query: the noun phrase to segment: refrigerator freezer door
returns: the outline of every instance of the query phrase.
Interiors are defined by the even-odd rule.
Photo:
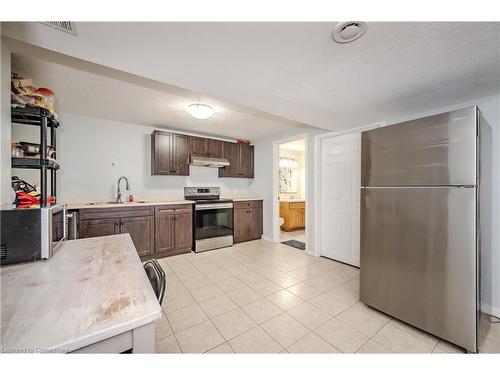
[[[469,107],[464,109],[432,116],[395,125],[379,128],[362,133],[362,173],[361,182],[362,186],[407,186],[476,185],[476,107]]]
[[[366,304],[473,352],[477,351],[476,334],[476,238],[475,188],[364,188],[361,194],[361,219],[360,300]]]

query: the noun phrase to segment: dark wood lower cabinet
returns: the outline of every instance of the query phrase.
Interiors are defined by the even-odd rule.
[[[154,255],[154,216],[145,216],[143,217],[138,217],[120,218],[120,233],[129,233],[140,257],[146,257]]]
[[[181,251],[188,252],[191,250],[193,243],[193,236],[192,223],[193,219],[191,210],[188,213],[184,212],[175,214],[175,237],[174,241],[175,245],[175,251]]]
[[[190,252],[193,246],[192,213],[193,205],[164,205],[140,207],[97,209],[86,209],[80,210],[80,238],[103,236],[124,233],[129,233],[140,257],[144,260],[153,257],[162,257]],[[260,239],[263,232],[263,203],[260,199],[250,201],[234,201],[234,244],[251,240]]]
[[[260,239],[263,232],[263,220],[262,201],[239,201],[234,203],[234,243],[238,243],[258,239]]]
[[[184,205],[182,206],[155,206],[155,247],[157,256],[165,256],[183,253],[190,252],[192,248],[192,207]]]
[[[105,236],[110,235],[119,234],[119,219],[113,218],[108,219],[97,219],[85,220],[80,222],[80,238],[85,238]]]
[[[175,218],[173,213],[173,209],[163,207],[155,207],[155,249],[157,254],[163,254],[168,255],[174,253],[175,243],[174,245],[175,224],[174,222]]]
[[[80,210],[80,238],[84,238],[111,235],[125,233],[129,233],[142,260],[154,257],[160,257],[178,254],[191,251],[192,245],[192,205],[170,205],[168,206],[154,206],[122,208],[92,209],[86,209]]]

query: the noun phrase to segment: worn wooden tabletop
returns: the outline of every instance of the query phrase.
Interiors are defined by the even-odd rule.
[[[4,352],[42,351],[69,352],[161,319],[161,308],[155,296],[129,234],[66,241],[50,259],[26,264],[1,267],[1,334],[0,349]]]

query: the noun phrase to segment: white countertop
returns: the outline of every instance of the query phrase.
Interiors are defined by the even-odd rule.
[[[174,199],[172,200],[143,201],[131,202],[127,202],[119,204],[111,204],[107,203],[99,204],[88,204],[91,202],[75,203],[67,203],[67,209],[70,210],[84,209],[107,208],[117,208],[136,207],[145,206],[168,205],[191,204],[196,203],[193,201],[181,199],[177,200]]]
[[[90,204],[89,205],[90,201],[77,203],[67,203],[67,209],[69,210],[105,208],[119,208],[145,206],[168,205],[191,204],[195,204],[195,201],[173,198],[175,199],[159,200],[139,200],[136,202],[131,203],[113,204],[106,203],[100,204]],[[235,202],[242,201],[249,201],[264,200],[263,198],[257,197],[239,197],[223,196],[222,199],[230,199]]]
[[[161,308],[157,300],[129,234],[66,241],[49,260],[1,267],[1,345],[4,350],[11,348],[48,349],[60,352],[69,352],[156,321],[161,318]]]
[[[226,196],[221,198],[226,199],[230,199],[234,201],[234,202],[243,201],[249,201],[264,200],[263,198],[255,197],[228,197]]]

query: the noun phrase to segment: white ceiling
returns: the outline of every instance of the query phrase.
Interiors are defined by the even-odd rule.
[[[124,73],[70,59],[73,64],[66,65],[27,57],[12,53],[12,71],[22,76],[32,78],[37,87],[49,87],[56,93],[58,111],[96,118],[125,122],[135,124],[172,129],[227,138],[236,138],[253,140],[274,133],[302,125],[270,115],[203,95],[150,81]],[[195,119],[185,111],[186,105],[199,101],[210,103],[216,110],[216,114],[207,120]]]
[[[297,151],[304,152],[305,150],[305,139],[300,139],[290,142],[284,143],[279,145],[280,150],[284,150]]]
[[[346,45],[335,44],[329,37],[335,22],[267,23],[180,23],[77,23],[78,37],[59,32],[39,24],[17,23],[2,25],[2,34],[39,46],[144,77],[213,96],[299,122],[328,129],[337,130],[429,111],[494,94],[500,91],[500,23],[368,23],[368,30],[361,39]]]

